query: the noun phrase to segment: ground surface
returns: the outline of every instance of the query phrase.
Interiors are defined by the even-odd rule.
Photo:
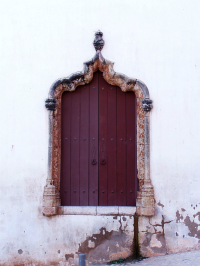
[[[196,250],[198,251],[190,251],[182,253],[173,254],[162,256],[148,258],[138,262],[130,262],[122,264],[117,264],[115,265],[132,266],[176,266],[200,266],[200,250]]]

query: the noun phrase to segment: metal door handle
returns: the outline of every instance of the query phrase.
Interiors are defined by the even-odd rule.
[[[92,161],[92,165],[96,165],[97,163],[96,159],[93,159]]]
[[[106,160],[104,159],[102,159],[101,162],[102,165],[105,165],[106,164]]]

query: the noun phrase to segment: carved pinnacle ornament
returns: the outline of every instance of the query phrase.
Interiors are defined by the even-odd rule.
[[[104,46],[104,42],[103,37],[102,39],[103,34],[99,29],[95,34],[95,38],[93,44],[95,48],[96,51],[100,51],[102,50]]]
[[[152,102],[153,101],[148,98],[144,98],[146,99],[142,100],[142,106],[141,106],[145,112],[147,112],[151,111],[152,107],[153,108]]]
[[[51,99],[46,99],[45,103],[45,107],[50,111],[55,111],[56,105],[56,99],[50,98]]]

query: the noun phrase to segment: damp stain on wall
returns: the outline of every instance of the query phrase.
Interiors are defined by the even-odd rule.
[[[180,214],[178,210],[176,212],[176,223],[181,222],[179,221],[183,220],[183,216],[181,215]]]
[[[182,236],[184,239],[187,234],[189,237],[193,237],[199,239],[200,239],[200,230],[198,229],[200,225],[200,212],[197,212],[193,214],[191,214],[191,210],[187,210],[187,213],[185,208],[181,208],[182,213],[181,215],[179,210],[176,211],[176,223],[181,223],[185,225],[188,229],[188,232]],[[195,205],[195,209],[193,204],[191,204],[191,208],[193,211],[197,208],[197,205]],[[179,234],[180,233],[176,232],[176,236],[179,236]],[[189,212],[190,214],[190,215],[188,214]],[[199,224],[198,222],[199,220]]]
[[[200,224],[198,224],[193,221],[191,221],[190,216],[189,218],[188,214],[184,220],[185,225],[188,227],[189,231],[188,236],[194,237],[200,239],[200,230],[198,230],[198,226],[200,226]]]
[[[143,241],[141,242],[140,243],[140,247],[142,255],[148,256],[166,254],[167,250],[166,246],[165,233],[165,224],[171,223],[172,221],[173,220],[168,221],[167,222],[162,214],[162,218],[160,223],[152,223],[150,217],[148,223],[148,224],[146,227],[146,231],[140,232],[143,233],[143,238],[142,236]]]
[[[86,253],[86,258],[89,263],[103,263],[108,262],[114,260],[118,260],[121,258],[126,258],[132,256],[133,242],[134,238],[133,231],[131,232],[127,230],[128,222],[133,221],[132,216],[129,221],[127,221],[128,217],[123,216],[119,218],[119,217],[114,216],[113,219],[116,220],[117,217],[120,224],[120,225],[118,230],[113,230],[109,231],[106,227],[102,227],[99,229],[99,233],[93,234],[91,236],[87,236],[85,240],[79,244],[78,253]],[[132,235],[132,237],[129,236]]]
[[[119,229],[119,231],[107,231],[106,228],[102,227],[99,234],[93,234],[93,235],[86,238],[86,240],[79,245],[78,253],[85,253],[86,255],[87,260],[91,262],[109,261],[114,259],[125,258],[129,256],[130,256],[131,251],[130,246],[131,245],[127,243],[128,238],[126,233]]]

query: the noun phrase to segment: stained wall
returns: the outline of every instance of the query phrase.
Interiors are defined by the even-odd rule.
[[[0,49],[0,86],[1,94],[0,101],[1,137],[0,162],[1,190],[0,219],[0,256],[2,265],[17,265],[24,263],[28,265],[46,265],[53,264],[68,265],[77,262],[77,253],[85,247],[93,258],[100,257],[106,260],[111,260],[114,253],[122,257],[130,256],[133,240],[134,222],[132,216],[107,216],[65,215],[48,218],[42,215],[42,201],[43,189],[47,176],[48,136],[48,113],[44,106],[51,84],[58,78],[66,76],[82,69],[82,63],[93,57],[95,51],[92,44],[95,31],[99,29],[104,33],[105,46],[102,52],[104,57],[115,62],[115,70],[131,77],[140,79],[148,86],[154,106],[150,116],[151,160],[151,179],[154,186],[156,206],[155,216],[151,218],[139,217],[139,231],[140,251],[143,256],[150,256],[195,249],[199,249],[200,233],[200,202],[199,198],[200,176],[199,164],[200,154],[200,125],[198,117],[198,108],[200,80],[199,70],[200,64],[200,48],[199,25],[200,6],[199,1],[160,1],[154,0],[126,1],[110,0],[95,1],[33,0],[27,1],[1,0],[0,5],[0,22],[1,26]],[[108,247],[113,248],[108,257],[99,255]]]

